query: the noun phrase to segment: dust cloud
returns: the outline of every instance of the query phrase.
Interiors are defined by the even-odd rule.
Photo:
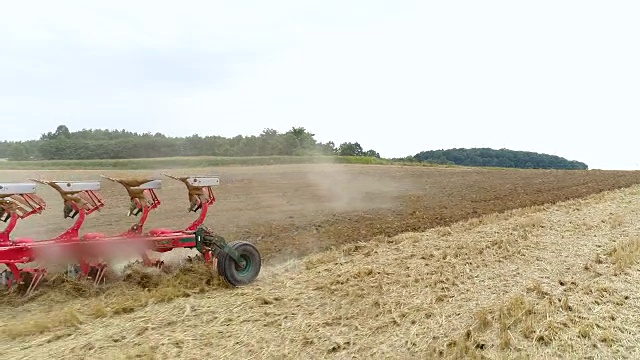
[[[309,184],[308,191],[313,191],[325,209],[334,212],[364,211],[379,208],[391,208],[397,205],[400,196],[408,194],[415,188],[415,184],[396,176],[391,172],[386,172],[383,176],[380,171],[375,171],[375,165],[362,165],[328,164],[327,163],[306,165],[302,168]]]

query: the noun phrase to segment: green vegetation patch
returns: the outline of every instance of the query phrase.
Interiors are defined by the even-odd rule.
[[[581,162],[568,160],[558,156],[526,151],[517,151],[505,149],[501,149],[497,150],[489,148],[454,148],[456,149],[425,151],[421,152],[412,157],[416,161],[422,161],[443,164],[453,164],[463,166],[471,166],[530,169],[555,169],[578,170],[588,170],[587,164]]]
[[[205,156],[201,157],[179,157],[157,158],[104,160],[99,159],[93,160],[46,160],[24,161],[0,161],[0,170],[52,170],[83,169],[87,170],[96,169],[146,170],[153,169],[186,168],[200,168],[222,166],[241,166],[264,165],[329,163],[350,164],[390,164],[392,161],[373,157],[349,156],[266,156],[244,157],[214,157]]]

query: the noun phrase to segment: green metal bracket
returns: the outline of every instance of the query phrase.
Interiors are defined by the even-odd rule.
[[[244,260],[235,249],[228,244],[222,236],[216,235],[209,235],[205,234],[205,229],[199,227],[195,232],[195,238],[196,248],[200,253],[204,254],[205,250],[205,247],[211,248],[216,248],[220,251],[224,251],[236,261],[239,265],[244,266],[245,262]],[[214,249],[214,252],[218,252]]]
[[[202,254],[204,254],[203,242],[204,240],[204,229],[200,227],[198,227],[195,232],[195,237],[196,249]]]
[[[224,251],[236,261],[239,265],[244,267],[246,261],[242,258],[240,256],[236,250],[230,246],[225,242],[222,248],[223,252]]]

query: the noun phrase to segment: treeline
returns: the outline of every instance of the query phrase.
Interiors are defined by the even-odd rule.
[[[279,132],[273,129],[265,129],[258,135],[227,137],[194,135],[187,137],[170,137],[160,133],[137,133],[125,130],[84,129],[79,131],[72,132],[64,125],[59,125],[55,131],[43,134],[36,140],[16,142],[0,141],[0,159],[7,159],[11,161],[44,160],[72,160],[133,159],[206,156],[221,157],[296,156],[330,155],[381,158],[376,150],[364,150],[358,142],[345,142],[337,146],[331,141],[325,143],[317,141],[314,134],[301,127],[294,127],[285,132]],[[532,152],[485,148],[454,148],[456,149],[425,151],[405,158],[393,160],[451,165],[535,169],[589,169],[585,163],[570,160],[557,156]]]
[[[409,158],[411,161],[419,161],[440,164],[446,164],[466,166],[496,167],[511,168],[538,169],[560,169],[585,170],[589,167],[584,163],[576,161],[571,161],[558,156],[524,151],[517,151],[505,149],[501,149],[497,150],[489,148],[456,148],[445,150],[423,151]]]
[[[81,160],[151,158],[194,156],[257,156],[328,155],[381,157],[375,150],[364,150],[358,142],[346,142],[337,146],[331,141],[324,143],[315,140],[314,135],[302,127],[295,127],[284,133],[271,129],[265,129],[260,135],[244,136],[240,135],[230,138],[219,136],[204,136],[194,135],[187,137],[170,137],[160,133],[147,133],[141,134],[124,130],[85,129],[72,132],[64,125],[59,125],[55,131],[44,134],[37,140],[18,142],[0,142],[0,158],[17,161],[32,160]]]

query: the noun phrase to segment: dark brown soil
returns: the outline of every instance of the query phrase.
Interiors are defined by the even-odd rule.
[[[377,236],[391,236],[405,232],[415,232],[494,212],[561,201],[640,183],[640,172],[614,171],[567,171],[511,170],[354,165],[281,165],[258,167],[232,167],[187,171],[161,171],[176,174],[218,174],[222,183],[216,190],[217,201],[206,224],[228,238],[256,242],[267,263],[300,256],[350,242],[365,241]],[[107,207],[87,220],[84,230],[119,234],[136,220],[126,217],[128,199],[125,190],[118,185],[103,181],[103,194],[107,200]],[[148,229],[155,227],[184,228],[191,220],[194,214],[188,214],[186,189],[178,182],[167,178],[160,193],[163,204],[150,218]],[[60,199],[52,189],[41,187],[39,193],[49,203],[49,209],[43,214],[25,220],[15,231],[15,235],[44,238],[57,235],[71,224],[63,219]],[[115,176],[141,176],[160,177],[161,172],[38,171],[36,177],[59,180],[98,179],[100,173]],[[33,172],[6,171],[2,181],[22,181],[34,176]]]

